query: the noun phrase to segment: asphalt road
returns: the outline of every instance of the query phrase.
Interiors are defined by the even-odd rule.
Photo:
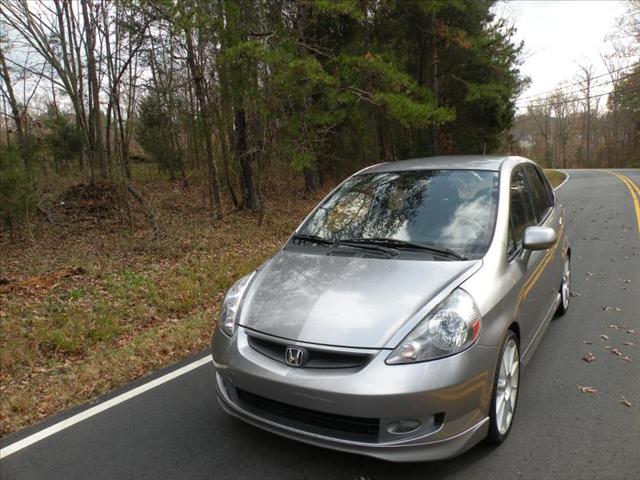
[[[570,180],[557,192],[568,213],[568,228],[573,250],[573,289],[575,293],[568,315],[553,322],[523,376],[517,415],[510,439],[498,449],[480,445],[456,459],[433,463],[395,464],[303,445],[253,428],[225,415],[215,403],[212,364],[206,364],[9,455],[0,461],[1,479],[98,479],[105,478],[166,479],[172,478],[295,479],[467,479],[525,478],[530,479],[640,479],[640,235],[630,192],[620,179],[604,171],[570,171]],[[0,441],[2,448],[90,407],[86,406],[62,414]],[[99,404],[150,380],[145,379],[99,399]],[[640,170],[626,170],[622,172],[640,185]],[[581,393],[576,385],[595,387],[596,394]],[[629,362],[609,352],[616,347],[633,361]],[[592,351],[597,359],[591,363],[583,362],[582,355]],[[620,403],[622,396],[632,402],[631,408]],[[635,346],[622,345],[624,341],[635,342]]]

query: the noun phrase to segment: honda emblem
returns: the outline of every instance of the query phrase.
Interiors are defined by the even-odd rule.
[[[305,350],[300,348],[288,346],[285,352],[285,363],[290,366],[294,367],[298,367],[302,366],[304,360],[305,354]]]

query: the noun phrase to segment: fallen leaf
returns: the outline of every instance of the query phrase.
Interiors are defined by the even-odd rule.
[[[626,332],[631,334],[635,332],[635,330],[631,329],[627,330],[628,331]]]
[[[592,394],[597,392],[597,389],[594,388],[589,386],[583,386],[577,385],[578,390],[583,393],[588,393]]]
[[[636,344],[633,342],[623,342],[623,345],[628,346],[633,346]]]
[[[625,357],[624,355],[623,360],[630,363],[631,361],[632,363],[632,359],[630,357],[626,356]]]
[[[574,291],[570,292],[570,296],[575,297],[580,297],[581,295],[580,293],[576,292],[572,292]]]
[[[588,363],[593,362],[596,358],[594,354],[590,352],[588,353],[582,357],[583,360]]]
[[[621,308],[612,306],[603,306],[601,307],[603,311],[613,311],[620,312],[621,310]]]
[[[611,353],[612,353],[618,356],[622,356],[623,354],[618,349],[614,348],[612,350],[611,348]]]
[[[601,337],[601,339],[605,340],[605,341],[609,339],[609,337],[607,335],[603,334],[599,336]]]
[[[620,401],[620,403],[628,407],[631,407],[632,405],[632,403],[623,396]]]
[[[609,325],[609,327],[615,329],[619,329],[620,327],[616,325]]]
[[[583,340],[583,343],[589,345],[590,345],[594,342],[587,340]]]

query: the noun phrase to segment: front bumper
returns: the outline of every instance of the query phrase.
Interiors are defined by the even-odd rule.
[[[364,367],[357,369],[295,369],[265,356],[249,347],[245,330],[240,327],[232,339],[220,334],[214,335],[213,356],[216,372],[216,384],[219,402],[226,412],[263,429],[300,441],[337,450],[367,455],[391,461],[419,461],[443,459],[460,454],[484,438],[488,430],[488,413],[498,352],[496,348],[475,345],[463,353],[439,360],[409,365],[387,365],[383,362],[389,354],[388,350],[377,352]],[[379,434],[365,439],[293,420],[286,415],[278,417],[244,402],[246,393],[300,410],[321,413],[341,418],[374,419],[379,423]],[[419,419],[422,425],[411,433],[393,434],[387,431],[387,424],[402,419]]]

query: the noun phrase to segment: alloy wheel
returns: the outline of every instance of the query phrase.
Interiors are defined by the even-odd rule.
[[[563,273],[561,289],[561,297],[562,307],[565,312],[568,308],[569,304],[571,275],[570,270],[570,263],[568,255],[564,260],[563,269]]]
[[[497,382],[495,399],[496,425],[500,435],[505,435],[509,429],[512,421],[515,410],[518,392],[519,374],[519,357],[518,346],[514,338],[510,338],[504,348],[499,370]]]

